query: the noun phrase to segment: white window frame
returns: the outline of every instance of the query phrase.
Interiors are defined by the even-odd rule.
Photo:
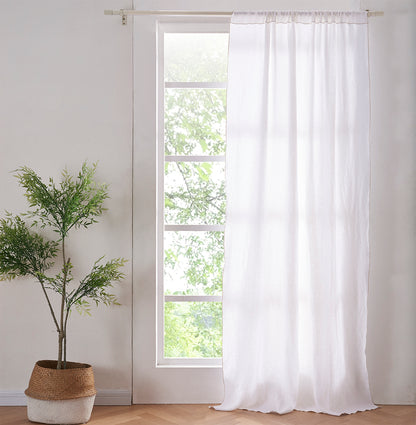
[[[137,15],[131,18],[132,25],[133,53],[132,57],[133,111],[134,126],[132,131],[133,145],[133,248],[133,298],[132,325],[133,372],[132,376],[133,404],[174,403],[220,403],[223,398],[223,377],[221,365],[157,364],[157,336],[156,332],[157,320],[157,233],[158,221],[157,198],[158,182],[157,178],[158,150],[158,124],[157,120],[158,102],[158,68],[158,25],[181,24],[190,28],[189,24],[195,25],[193,30],[199,31],[208,24],[211,32],[216,28],[220,31],[229,32],[229,18],[156,16],[150,15]],[[175,5],[170,2],[167,10]],[[128,24],[124,29],[129,30]],[[194,6],[189,4],[190,10]],[[145,7],[141,2],[140,6]]]
[[[225,225],[164,225],[164,162],[225,162],[225,155],[211,156],[207,155],[183,156],[165,156],[164,123],[164,115],[165,111],[164,98],[165,88],[226,88],[226,82],[164,82],[164,34],[169,33],[229,33],[229,23],[211,22],[180,22],[160,22],[158,26],[158,55],[157,67],[158,71],[157,112],[157,192],[157,295],[157,311],[156,330],[157,334],[156,367],[182,366],[203,367],[222,367],[222,358],[165,358],[164,353],[164,302],[222,302],[222,296],[189,296],[165,295],[164,290],[164,231],[225,231]]]

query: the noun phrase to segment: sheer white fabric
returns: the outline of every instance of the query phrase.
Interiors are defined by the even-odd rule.
[[[227,201],[224,284],[224,344],[223,361],[225,398],[219,410],[247,409],[256,411],[285,413],[294,409],[327,413],[337,415],[375,408],[371,400],[365,357],[368,273],[369,266],[368,228],[369,210],[369,98],[366,13],[278,12],[235,14],[231,24],[229,60],[227,153],[226,157]]]

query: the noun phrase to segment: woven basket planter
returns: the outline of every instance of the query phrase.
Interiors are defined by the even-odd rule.
[[[27,398],[28,418],[30,421],[48,424],[79,424],[88,422],[90,418],[96,394],[92,367],[88,364],[69,362],[66,363],[66,369],[56,370],[57,361],[42,360],[37,362],[34,368],[30,379],[29,386],[25,392]]]

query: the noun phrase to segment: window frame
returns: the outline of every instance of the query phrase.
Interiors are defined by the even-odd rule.
[[[157,160],[157,211],[156,232],[157,236],[156,247],[156,317],[156,367],[182,366],[217,367],[222,367],[222,358],[165,358],[164,353],[164,318],[165,302],[222,302],[222,296],[194,295],[165,295],[164,290],[164,231],[225,231],[225,225],[168,225],[164,223],[164,168],[165,162],[225,162],[225,155],[200,155],[190,156],[165,155],[165,142],[164,137],[165,113],[164,96],[166,88],[214,88],[226,89],[228,83],[224,82],[164,82],[164,34],[169,33],[229,33],[229,22],[225,20],[221,22],[159,22],[157,34]]]

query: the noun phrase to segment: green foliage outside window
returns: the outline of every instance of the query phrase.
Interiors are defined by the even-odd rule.
[[[222,356],[222,303],[214,302],[165,302],[165,356],[182,358],[187,357],[191,358],[196,357],[214,358]]]
[[[165,93],[165,154],[186,156],[199,155],[225,155],[226,93],[226,89],[198,89],[166,88]],[[165,162],[165,224],[194,224],[225,225],[225,171],[223,162],[184,162]],[[224,254],[224,233],[217,231],[195,232],[165,232],[164,281],[166,295],[221,295]],[[218,302],[165,302],[165,357],[222,357],[222,304]],[[227,45],[227,36],[223,34],[169,34],[165,39],[165,67],[166,81],[226,81]]]
[[[165,287],[165,294],[172,295],[222,295],[222,277],[224,254],[224,232],[165,232],[165,259],[164,263],[165,269],[164,283]],[[178,279],[178,274],[181,279],[179,284],[175,284]]]

